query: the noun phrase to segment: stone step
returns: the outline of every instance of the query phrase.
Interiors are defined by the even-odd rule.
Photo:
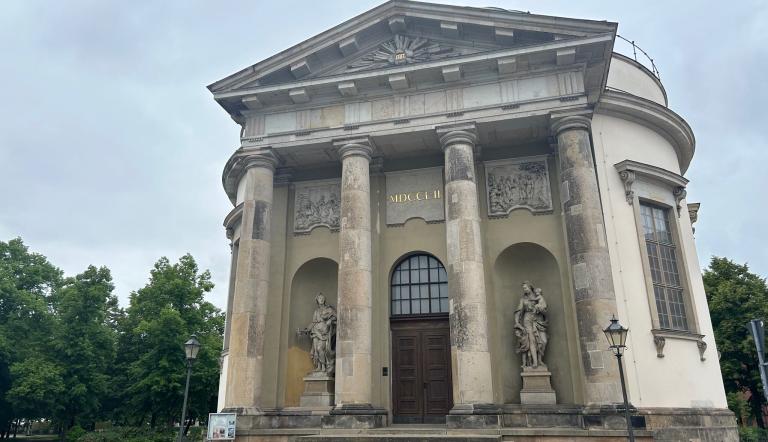
[[[436,434],[403,433],[391,434],[380,433],[376,434],[329,434],[302,436],[297,438],[297,441],[306,442],[322,442],[335,441],[358,442],[432,442],[439,441],[462,442],[483,442],[502,441],[501,435],[470,435]]]

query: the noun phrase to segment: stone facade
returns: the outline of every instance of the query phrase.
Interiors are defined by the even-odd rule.
[[[690,218],[685,210],[685,172],[693,154],[694,140],[690,127],[666,105],[666,94],[659,80],[637,62],[612,52],[616,23],[541,16],[497,9],[467,8],[392,0],[290,49],[209,86],[216,100],[242,127],[241,146],[225,166],[223,184],[234,208],[224,221],[234,254],[218,408],[238,412],[238,440],[348,440],[362,434],[368,441],[420,436],[388,426],[396,417],[441,425],[420,430],[425,438],[452,440],[619,440],[626,436],[618,368],[602,332],[614,314],[631,330],[624,369],[637,440],[736,440],[735,422],[726,405],[711,327],[696,257]],[[675,330],[660,328],[640,209],[646,203],[665,211],[676,247],[688,328]],[[546,337],[546,363],[521,367],[515,317],[522,282],[531,279],[546,297]],[[308,306],[320,291],[337,310],[334,374],[314,377],[310,346],[295,334],[313,318]],[[396,321],[410,321],[409,335],[392,331]],[[429,323],[449,329],[444,345]]]

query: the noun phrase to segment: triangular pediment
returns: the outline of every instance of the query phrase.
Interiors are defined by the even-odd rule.
[[[516,48],[525,48],[571,40],[583,40],[595,36],[615,34],[616,23],[545,16],[496,8],[463,7],[416,2],[408,0],[391,0],[381,5],[269,58],[208,86],[220,103],[231,112],[245,104],[237,101],[248,95],[246,106],[252,108],[284,102],[288,97],[276,99],[271,91],[294,87],[301,88],[313,80],[382,71],[382,75],[406,67],[417,68],[455,59],[459,63],[483,53],[497,53]],[[296,103],[307,99],[308,90],[289,97]],[[602,48],[589,48],[596,55]]]

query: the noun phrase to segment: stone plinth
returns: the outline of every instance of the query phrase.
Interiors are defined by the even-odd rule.
[[[300,406],[309,408],[318,407],[326,407],[334,405],[334,378],[325,374],[315,374],[313,373],[303,378],[304,382],[304,391],[300,398]]]
[[[556,404],[556,394],[554,390],[551,386],[551,374],[546,366],[541,366],[536,368],[530,367],[524,367],[521,374],[523,382],[523,387],[520,394],[521,404]]]

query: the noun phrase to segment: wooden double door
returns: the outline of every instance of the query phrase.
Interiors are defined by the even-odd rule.
[[[392,340],[392,369],[393,419],[394,423],[445,423],[445,417],[453,406],[452,397],[451,363],[449,325],[447,315],[428,318],[401,318],[391,320]]]

